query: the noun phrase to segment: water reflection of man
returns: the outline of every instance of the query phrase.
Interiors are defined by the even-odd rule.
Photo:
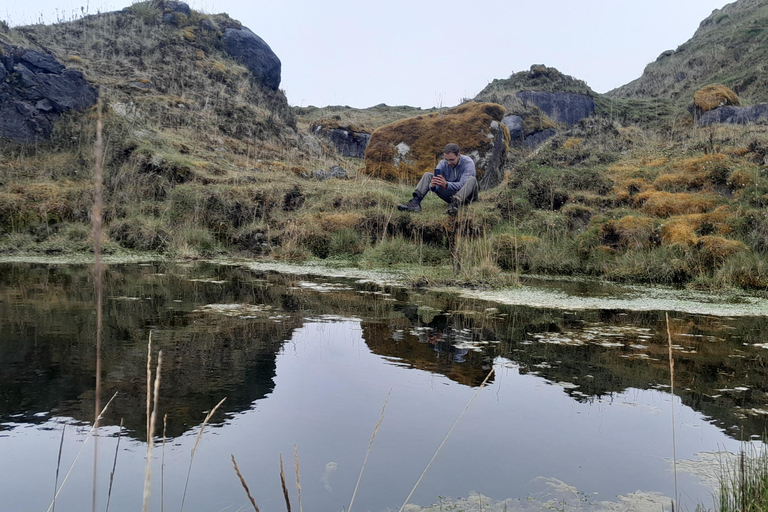
[[[453,362],[462,363],[466,361],[465,358],[469,351],[467,348],[459,348],[452,344],[452,337],[449,328],[445,331],[431,329],[427,332],[426,341],[434,346],[434,351],[449,353],[453,355]]]

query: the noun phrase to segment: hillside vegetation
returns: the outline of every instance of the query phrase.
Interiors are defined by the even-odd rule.
[[[392,121],[425,115],[442,115],[442,111],[380,105],[362,110],[345,107],[290,108],[282,92],[261,87],[246,68],[223,53],[217,31],[236,22],[226,15],[204,15],[195,11],[175,24],[164,23],[157,2],[145,2],[126,9],[49,26],[37,25],[0,31],[5,43],[48,51],[101,88],[105,121],[105,250],[111,254],[149,253],[171,258],[256,257],[300,260],[321,259],[345,265],[407,269],[413,284],[453,283],[499,285],[513,283],[520,273],[588,276],[634,282],[675,284],[710,289],[768,290],[768,130],[763,126],[720,126],[697,129],[682,105],[690,103],[697,88],[688,74],[676,95],[660,86],[645,94],[614,91],[610,98],[593,93],[584,83],[542,65],[544,71],[492,82],[476,99],[501,103],[509,114],[522,107],[513,95],[520,89],[577,92],[595,98],[597,114],[570,128],[558,127],[558,135],[534,150],[516,147],[507,161],[507,179],[453,218],[444,215],[445,204],[430,194],[418,215],[398,211],[396,206],[410,198],[413,182],[388,183],[360,172],[363,160],[340,158],[329,144],[310,133],[312,124],[326,119],[370,131]],[[62,118],[48,143],[0,146],[0,254],[10,256],[91,252],[90,225],[96,108]],[[721,10],[730,17],[703,25],[696,36],[714,38],[744,13],[734,8]],[[333,166],[344,167],[349,179],[314,180],[313,172]],[[739,1],[745,12],[763,13],[763,2]],[[752,102],[760,96],[753,89],[736,87]],[[763,54],[757,49],[741,57],[740,63]],[[208,20],[215,30],[200,30],[202,20]],[[681,54],[689,55],[696,45],[688,42]],[[738,40],[743,32],[726,32]]]
[[[687,105],[696,91],[709,84],[720,83],[732,89],[747,105],[768,101],[768,76],[765,69],[768,64],[768,3],[764,0],[739,0],[716,10],[701,22],[700,26],[691,39],[674,49],[667,50],[646,67],[641,77],[606,94],[611,98],[660,98],[672,100],[679,108]]]

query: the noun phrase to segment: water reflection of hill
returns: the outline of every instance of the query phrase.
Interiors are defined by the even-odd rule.
[[[249,408],[274,389],[275,360],[284,343],[307,318],[328,315],[360,318],[365,341],[372,351],[397,364],[441,374],[463,385],[476,386],[485,378],[493,361],[503,357],[524,372],[561,384],[574,400],[587,401],[631,388],[644,389],[669,385],[665,313],[609,311],[567,311],[505,306],[439,293],[406,295],[405,291],[340,281],[324,283],[306,277],[254,273],[242,269],[212,265],[178,266],[158,264],[149,266],[110,266],[106,274],[103,367],[104,398],[119,393],[105,420],[114,425],[122,418],[134,437],[145,438],[146,341],[151,330],[155,348],[164,350],[161,411],[168,414],[168,435],[174,437],[199,424],[206,410],[226,395],[227,399],[215,422]],[[88,421],[92,418],[95,322],[89,269],[75,266],[2,265],[0,277],[0,423],[43,422],[51,413]],[[718,318],[675,313],[671,318],[675,358],[676,392],[685,403],[736,437],[764,434],[768,414],[768,381],[762,358],[766,318]]]

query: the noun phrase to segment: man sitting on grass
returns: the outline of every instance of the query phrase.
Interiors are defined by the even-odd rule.
[[[461,155],[459,145],[450,142],[444,147],[443,158],[432,172],[425,172],[413,193],[413,198],[406,203],[398,205],[398,210],[416,212],[421,211],[421,201],[430,190],[450,205],[445,213],[451,215],[457,215],[459,207],[478,199],[478,189],[475,166],[473,160],[465,155]]]

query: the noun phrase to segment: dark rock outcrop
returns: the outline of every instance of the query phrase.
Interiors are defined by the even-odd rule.
[[[710,110],[702,114],[697,120],[696,124],[699,126],[706,126],[717,123],[730,124],[747,124],[751,123],[760,124],[768,124],[768,103],[763,103],[749,107],[743,107],[725,106]]]
[[[321,124],[317,124],[312,127],[313,133],[318,136],[322,136],[331,142],[341,156],[364,159],[365,157],[365,151],[370,138],[370,133],[356,130],[352,127],[348,126],[329,126]]]
[[[535,134],[530,135],[524,139],[524,143],[527,147],[532,149],[536,147],[548,139],[556,135],[556,130],[551,128],[550,128],[543,131],[534,133]]]
[[[73,110],[84,110],[95,104],[97,99],[97,92],[85,79],[81,72],[66,68],[53,57],[39,52],[0,43],[0,137],[23,143],[33,142],[49,138],[55,122],[62,113]]]
[[[510,133],[510,140],[513,142],[522,140],[524,136],[523,133],[523,120],[521,116],[515,115],[507,115],[502,119],[502,123],[507,127]]]
[[[240,28],[225,28],[223,36],[223,41],[228,55],[244,64],[258,80],[263,85],[273,90],[278,90],[281,79],[281,61],[266,43],[261,38],[246,27]]]
[[[587,95],[561,92],[529,91],[527,90],[517,92],[517,97],[525,103],[531,103],[535,105],[544,112],[555,122],[567,125],[568,127],[572,126],[582,119],[591,116],[595,111],[595,104],[593,99]]]

